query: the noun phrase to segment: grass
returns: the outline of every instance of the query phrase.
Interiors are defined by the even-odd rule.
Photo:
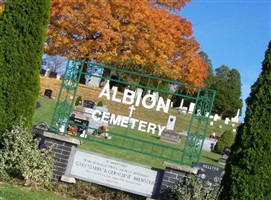
[[[57,195],[50,192],[40,191],[26,187],[20,187],[12,184],[6,183],[0,183],[0,200],[38,200],[67,200],[72,198],[67,198],[60,196]]]
[[[91,140],[81,138],[79,139],[83,141],[83,145],[80,145],[79,148],[95,152],[122,159],[150,166],[159,168],[163,168],[162,162],[163,164],[164,159],[153,157],[148,155],[135,152],[115,147],[109,144],[113,141],[108,139],[109,145],[106,145],[99,142],[104,139],[94,138],[94,139],[90,137]],[[50,124],[56,102],[55,100],[51,99],[46,99],[40,96],[38,100],[42,106],[36,110],[34,117],[34,122],[35,124],[39,122],[45,121]],[[173,144],[160,141],[158,136],[137,131],[129,129],[127,133],[128,135],[149,141],[153,141],[158,144],[167,145],[172,147],[183,148],[184,146],[184,140],[181,140],[181,144]],[[221,155],[209,152],[202,151],[202,155],[200,159],[200,162],[208,163],[219,166],[224,167],[217,162]],[[115,132],[121,134],[125,134],[124,128],[115,126],[110,128],[110,132]],[[182,124],[188,124],[190,115],[188,114],[186,115],[182,115],[180,116],[183,122]],[[178,112],[177,110],[171,109],[170,112],[172,115]],[[225,126],[223,129],[218,129],[221,133],[225,130]],[[149,116],[145,116],[145,118],[153,118],[153,116]],[[161,117],[157,122],[157,123],[161,123]],[[125,143],[126,147],[128,147],[127,141]],[[179,129],[186,129],[183,126]],[[152,112],[147,112],[148,115]]]
[[[83,145],[80,145],[79,148],[127,160],[154,167],[163,168],[162,163],[164,159],[159,158],[147,155],[153,152],[159,155],[162,150],[164,152],[163,148],[159,147],[153,150],[151,145],[143,145],[139,142],[134,146],[133,140],[123,139],[123,135],[127,134],[127,136],[136,138],[155,143],[159,145],[166,145],[171,147],[169,148],[174,148],[183,149],[185,140],[181,139],[181,144],[171,144],[161,141],[157,135],[158,134],[153,135],[130,129],[126,132],[121,126],[110,127],[110,135],[112,136],[112,140],[106,140],[89,135],[89,139],[79,138],[83,141]],[[138,119],[157,124],[164,125],[167,123],[168,117],[170,115],[176,116],[175,130],[180,131],[187,131],[189,126],[192,114],[183,115],[178,113],[178,110],[174,108],[170,108],[168,113],[160,112],[153,110],[148,110],[139,105],[133,113],[133,118]],[[101,101],[106,105],[110,113],[117,115],[129,116],[130,111],[129,106],[121,103],[117,103],[113,101],[108,101],[104,98],[97,98],[102,90],[99,88],[86,86],[84,85],[79,85],[76,97],[82,96],[83,100],[91,100],[96,102]],[[39,97],[38,101],[42,104],[41,108],[37,109],[34,118],[34,123],[45,121],[50,124],[53,114],[56,101],[53,99],[44,99],[43,97]],[[58,95],[60,88],[61,81],[56,79],[41,77],[41,90],[52,89],[54,94],[55,100]],[[221,121],[216,121],[213,126],[208,125],[207,133],[207,137],[214,132],[219,136],[226,130],[233,129],[232,124],[226,125]],[[221,166],[217,161],[222,156],[214,153],[202,151],[202,155],[199,162],[209,163],[214,165]],[[192,132],[197,126],[197,120],[195,118],[191,128]],[[145,154],[142,154],[127,150],[132,148],[136,151],[144,150]],[[200,126],[199,130],[202,134],[204,132],[205,124]],[[122,99],[122,93],[118,93],[117,98]],[[170,152],[165,152],[165,156],[169,156]],[[179,153],[173,153],[179,157],[180,157]],[[122,148],[113,147],[117,145]],[[234,124],[235,128],[238,124]],[[106,144],[102,144],[103,141]]]
[[[36,110],[33,120],[33,124],[36,124],[40,122],[47,122],[49,126],[50,125],[54,110],[56,102],[56,101],[52,99],[48,99],[41,97],[39,97],[37,101],[41,104],[41,107],[37,109]]]

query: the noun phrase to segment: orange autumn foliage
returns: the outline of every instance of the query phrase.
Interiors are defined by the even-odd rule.
[[[189,0],[158,0],[154,1],[146,0],[92,0],[91,3],[87,0],[52,0],[50,25],[48,28],[48,39],[46,50],[49,54],[59,54],[71,58],[79,58],[87,60],[94,60],[109,65],[129,61],[130,66],[140,65],[144,66],[145,73],[152,75],[158,75],[162,77],[180,81],[199,86],[204,86],[203,81],[207,76],[207,66],[198,53],[199,45],[192,34],[192,24],[184,18],[170,12],[170,9],[181,9]]]

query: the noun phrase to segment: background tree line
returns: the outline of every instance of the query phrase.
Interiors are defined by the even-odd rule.
[[[230,117],[234,117],[239,109],[241,115],[241,110],[243,105],[241,95],[241,78],[240,74],[238,70],[233,68],[233,70],[226,65],[222,65],[214,70],[213,71],[213,66],[211,60],[205,52],[202,51],[199,53],[204,60],[208,66],[208,76],[205,80],[206,87],[216,90],[216,95],[213,107],[213,114],[215,113],[219,114],[223,118]]]

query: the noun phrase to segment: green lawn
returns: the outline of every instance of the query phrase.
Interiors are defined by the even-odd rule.
[[[7,183],[1,183],[0,181],[0,200],[67,200],[72,198],[67,198],[59,196],[55,194],[48,192],[35,190],[30,188],[25,187],[21,187]]]
[[[152,148],[152,146],[144,145],[144,149],[140,143],[137,144],[140,148],[134,147],[134,151],[135,150],[141,151],[141,149],[148,153],[143,154],[132,151],[126,150],[131,148],[133,140],[122,139],[122,136],[126,134],[129,136],[142,139],[143,140],[153,142],[159,145],[166,145],[174,148],[183,149],[185,140],[181,139],[180,144],[173,144],[161,141],[160,141],[158,136],[137,131],[128,128],[127,134],[124,129],[124,128],[117,126],[110,128],[110,132],[114,132],[121,136],[114,140],[114,134],[111,135],[112,139],[107,141],[107,145],[101,143],[102,139],[91,136],[87,139],[80,138],[84,143],[78,147],[84,149],[91,151],[103,154],[146,165],[154,167],[163,168],[162,164],[164,159],[151,156],[146,154],[153,151],[155,153],[160,154],[160,151],[165,151],[159,147],[155,148],[157,149],[147,150]],[[36,110],[34,117],[34,124],[39,122],[46,121],[50,126],[51,118],[52,118],[56,101],[51,99],[45,99],[41,97],[37,100],[41,103],[41,107]],[[214,153],[202,151],[202,155],[200,159],[200,162],[208,163],[219,166],[223,166],[216,161],[222,156]],[[178,130],[187,130],[191,115],[188,114],[184,115],[179,115],[176,124]],[[154,116],[153,112],[149,111],[140,110],[139,107],[138,111],[144,112],[142,115],[145,120],[149,119],[156,120],[155,122],[158,123],[163,124],[164,118],[167,117],[163,112],[158,118]],[[215,131],[220,136],[226,129],[232,128],[231,125],[223,125],[223,129],[218,126],[224,122],[216,122],[214,126],[208,126],[208,133]],[[170,114],[175,115],[179,112],[175,109],[170,109]],[[122,108],[118,107],[119,110],[112,111],[112,113],[116,113],[121,112]],[[115,144],[124,148],[120,148],[114,147]],[[180,154],[176,153],[176,155],[179,159]],[[166,157],[168,152],[164,152]],[[168,155],[172,153],[169,151]],[[113,106],[112,110],[115,108]]]
[[[41,97],[39,97],[37,101],[41,104],[41,107],[37,109],[34,115],[33,124],[36,124],[40,122],[47,122],[49,126],[50,125],[54,110],[56,102],[56,101],[52,99],[48,99]]]

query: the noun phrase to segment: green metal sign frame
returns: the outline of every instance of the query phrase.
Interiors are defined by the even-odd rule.
[[[128,134],[113,132],[107,132],[112,136],[111,140],[102,139],[89,136],[87,139],[101,144],[108,145],[136,152],[185,165],[192,166],[192,163],[198,163],[201,156],[203,144],[205,139],[209,122],[209,118],[212,108],[215,96],[215,91],[207,88],[202,88],[171,80],[139,73],[140,69],[129,70],[112,67],[100,63],[90,62],[78,59],[70,59],[67,64],[53,116],[50,127],[52,132],[60,133],[60,129],[65,130],[60,134],[67,134],[68,125],[71,124],[70,117],[73,110],[80,79],[83,76],[89,76],[98,78],[105,81],[113,81],[124,85],[130,87],[159,92],[159,94],[173,95],[193,100],[195,104],[194,111],[192,112],[184,147],[180,148],[172,145],[157,143],[132,136]],[[168,90],[163,85],[173,85],[177,88],[184,88],[184,91],[194,91],[192,94],[188,92],[179,94]],[[98,68],[109,73],[93,73],[92,67],[96,69]],[[125,79],[119,78],[112,79],[112,73],[117,73],[119,77],[125,77]],[[83,66],[87,66],[91,68],[87,72],[83,72]],[[84,128],[93,129],[95,128],[83,125],[76,125]],[[141,83],[144,78],[144,84]]]

